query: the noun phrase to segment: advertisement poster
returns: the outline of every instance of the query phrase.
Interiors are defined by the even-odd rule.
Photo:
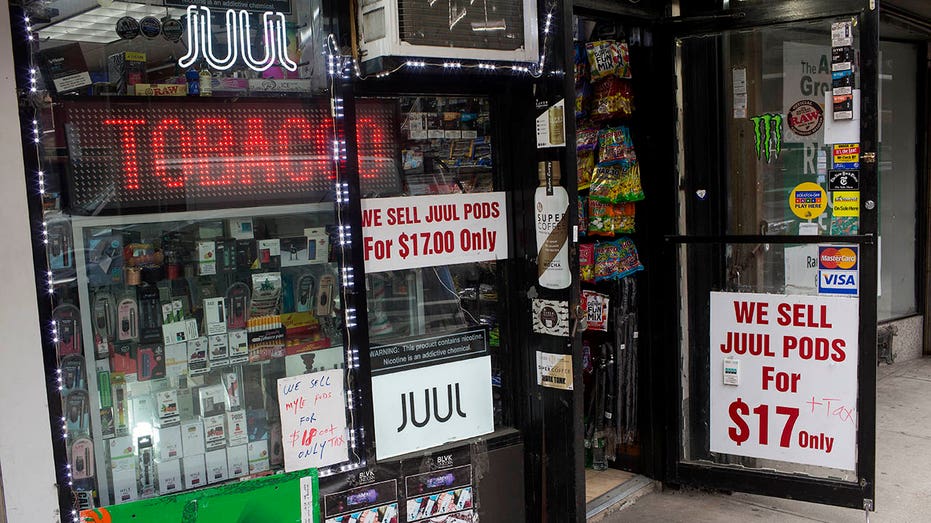
[[[711,292],[710,325],[710,450],[714,452],[819,466],[852,471],[856,465],[858,337],[858,299],[832,296],[794,296],[747,293]]]
[[[573,377],[572,356],[568,354],[559,354],[537,351],[536,356],[537,384],[544,387],[566,390],[573,390]]]
[[[827,45],[816,45],[791,42],[784,42],[783,47],[783,107],[788,122],[782,140],[788,143],[801,143],[818,144],[823,143],[824,109],[822,105],[825,93],[831,93],[832,75],[830,60],[831,47]]]
[[[367,479],[366,472],[361,472],[359,476],[360,484],[356,487],[323,496],[324,523],[399,523],[398,483],[397,478],[379,482],[373,482]],[[371,471],[372,479],[376,472]]]
[[[490,356],[487,355],[487,338],[483,329],[444,336],[414,339],[402,344],[373,347],[371,353],[374,421],[375,425],[376,455],[379,460],[489,433],[494,430]]]
[[[80,511],[81,523],[177,522],[222,523],[253,521],[267,523],[315,523],[320,521],[318,477],[315,468],[304,471],[261,477],[245,482],[237,482],[211,488],[158,497],[110,507]]]
[[[281,421],[285,468],[286,472],[323,467],[348,460],[348,449],[343,369],[335,369],[278,379],[278,399]]]
[[[366,273],[372,273],[403,269],[503,260],[508,257],[506,202],[504,192],[481,193],[362,199],[363,225],[363,247]]]
[[[407,522],[421,521],[441,523],[472,523],[474,518],[473,503],[474,498],[472,468],[472,464],[445,468],[405,477],[406,508]]]

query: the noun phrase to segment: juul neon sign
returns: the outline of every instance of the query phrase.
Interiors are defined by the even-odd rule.
[[[223,71],[230,68],[241,58],[245,65],[258,72],[265,71],[277,63],[288,71],[296,71],[297,65],[288,57],[284,14],[279,12],[265,12],[261,14],[264,44],[264,56],[254,57],[249,39],[251,28],[250,14],[244,10],[236,11],[230,8],[226,12],[226,34],[228,45],[225,56],[217,57],[214,52],[211,31],[211,9],[205,6],[187,6],[187,54],[178,60],[179,67],[188,68],[203,59],[210,68]]]

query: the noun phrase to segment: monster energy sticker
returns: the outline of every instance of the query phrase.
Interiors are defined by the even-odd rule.
[[[755,151],[759,160],[765,159],[769,164],[778,157],[782,149],[782,130],[783,118],[780,114],[770,113],[767,113],[749,118],[753,124],[754,140]]]

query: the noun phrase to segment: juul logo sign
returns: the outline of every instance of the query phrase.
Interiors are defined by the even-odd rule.
[[[397,433],[403,430],[408,426],[408,407],[410,415],[410,422],[417,428],[425,427],[431,421],[431,412],[430,389],[424,389],[424,420],[417,420],[414,392],[400,393],[402,422],[397,429]],[[455,414],[462,418],[467,418],[466,414],[462,410],[460,396],[460,383],[447,384],[447,397],[445,413],[442,417],[439,411],[439,403],[437,387],[432,388],[433,407],[432,411],[433,417],[438,423],[446,423],[453,415],[453,387],[455,387]]]
[[[236,11],[230,8],[226,12],[226,40],[228,44],[225,56],[217,57],[214,52],[211,31],[211,8],[191,5],[187,9],[187,54],[178,61],[179,67],[188,68],[203,59],[211,69],[226,70],[233,66],[240,58],[251,69],[261,72],[277,64],[289,71],[296,71],[297,65],[287,56],[287,42],[285,26],[285,14],[278,12],[265,12],[261,14],[264,55],[254,56],[249,36],[251,32],[250,14],[244,10]]]

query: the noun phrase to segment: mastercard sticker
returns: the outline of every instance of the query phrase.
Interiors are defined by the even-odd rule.
[[[858,246],[827,246],[821,245],[819,249],[818,264],[819,268],[818,281],[818,289],[820,294],[857,295],[859,278],[858,263]]]

